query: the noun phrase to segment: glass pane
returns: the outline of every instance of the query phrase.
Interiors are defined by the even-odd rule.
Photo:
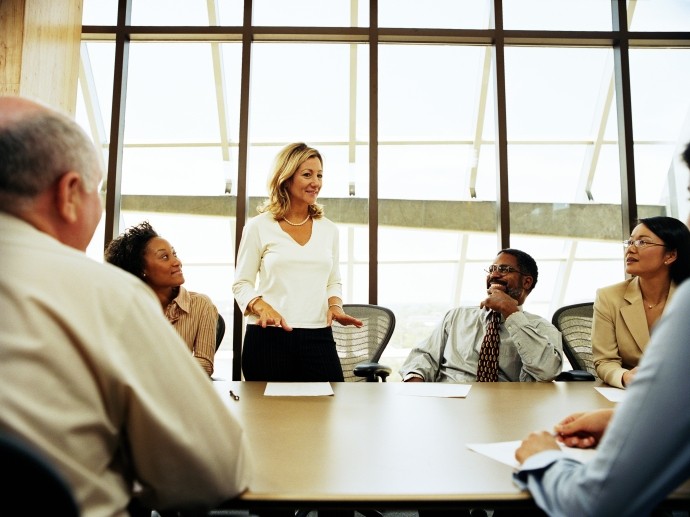
[[[117,25],[117,20],[118,0],[83,0],[83,4],[82,25]]]
[[[504,28],[519,30],[567,30],[608,31],[612,29],[611,1],[599,0],[509,0],[503,2]]]
[[[607,49],[507,48],[506,53],[507,122],[509,145],[508,166],[509,170],[511,202],[543,202],[568,203],[594,201],[598,203],[620,203],[620,184],[617,157],[604,143],[603,137],[607,132],[614,133],[616,120],[610,117],[614,105],[611,52]],[[535,225],[543,224],[544,213],[533,212]],[[596,179],[598,197],[594,197],[593,185]]]
[[[298,141],[314,142],[325,141],[349,143],[351,130],[357,131],[356,141],[368,140],[368,70],[368,56],[366,47],[344,44],[257,44],[253,46],[252,65],[252,89],[250,113],[251,119],[251,141],[287,142]],[[351,90],[357,100],[356,104],[350,102]],[[351,76],[351,64],[355,67],[355,75]],[[306,64],[297,68],[296,63]]]
[[[96,261],[101,262],[103,261],[103,256],[105,233],[105,208],[104,197],[102,197],[103,201],[103,207],[104,209],[99,223],[86,250],[86,255]]]
[[[380,48],[379,63],[379,136],[381,144],[379,151],[379,195],[384,198],[401,199],[429,199],[468,200],[479,190],[481,199],[495,199],[495,171],[486,167],[494,164],[493,158],[481,161],[487,154],[481,136],[493,133],[493,111],[480,106],[493,106],[493,88],[489,87],[490,60],[485,47],[471,47],[428,45],[409,46],[387,45]],[[453,66],[438,67],[439,62],[449,63]]]
[[[263,26],[328,27],[365,27],[369,25],[369,2],[354,0],[330,0],[326,3],[322,0],[254,0],[252,20],[254,25]]]
[[[620,241],[622,237],[620,178],[616,132],[615,101],[612,79],[612,55],[610,49],[508,48],[506,52],[506,74],[509,184],[511,235],[511,246],[528,252],[536,259],[540,269],[538,284],[525,303],[525,310],[539,314],[548,319],[563,304],[594,300],[596,289],[623,279],[624,274]]]
[[[489,27],[490,0],[429,0],[422,2],[411,0],[378,0],[379,27],[412,28],[410,27],[453,29],[484,29]]]
[[[109,147],[114,62],[114,44],[109,42],[90,42],[81,44],[81,72],[79,77],[75,117],[76,122],[85,130],[101,153],[101,166],[104,173],[104,179],[102,189],[102,199],[105,200],[105,191],[107,184],[107,170]],[[87,255],[99,261],[103,260],[103,250],[105,226],[105,218],[103,217],[87,249]]]
[[[236,145],[239,138],[239,82],[240,46],[235,44],[189,43],[132,44],[130,51],[130,72],[127,97],[122,187],[123,194],[206,195],[223,195],[228,184],[231,193],[237,177]],[[213,45],[217,45],[219,58],[224,74],[214,78]]]
[[[303,141],[318,149],[324,159],[324,180],[319,199],[326,208],[326,216],[335,221],[354,222],[346,215],[356,209],[347,201],[334,205],[327,200],[339,198],[367,198],[369,183],[368,122],[368,55],[365,48],[356,45],[274,44],[261,44],[254,47],[252,66],[252,87],[250,111],[250,148],[247,185],[249,195],[265,198],[267,191],[266,185],[275,156],[285,144],[295,141]],[[308,67],[300,71],[295,69],[294,63],[319,63],[318,67]],[[276,87],[275,77],[290,78]],[[357,221],[361,224],[367,224],[367,217]],[[251,216],[256,213],[253,205],[250,209]]]
[[[630,53],[631,87],[633,123],[636,192],[638,205],[654,205],[654,214],[671,216],[685,220],[687,213],[685,208],[687,196],[685,188],[675,189],[676,181],[683,186],[687,179],[687,172],[674,166],[674,162],[690,140],[690,98],[687,87],[690,82],[690,49],[632,49]]]
[[[216,0],[212,3],[205,0],[132,0],[131,24],[146,26],[214,26],[218,25],[241,26],[243,22],[243,0]]]
[[[364,224],[343,224],[338,220],[339,212],[329,212],[329,218],[338,222],[340,241],[340,270],[342,281],[343,297],[344,303],[367,303],[369,299],[368,289],[369,277],[368,271],[369,263],[369,235],[368,226]]]
[[[631,19],[629,26],[631,31],[680,31],[687,32],[690,25],[690,3],[686,0],[655,0],[653,1],[640,1],[634,2],[634,9],[632,3],[628,1],[629,19]]]

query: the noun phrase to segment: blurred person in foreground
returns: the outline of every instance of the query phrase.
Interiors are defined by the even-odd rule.
[[[250,468],[244,434],[189,353],[187,347],[163,315],[157,298],[145,284],[115,266],[95,262],[84,255],[103,212],[98,188],[103,175],[94,146],[75,122],[54,110],[22,97],[0,97],[0,311],[3,316],[0,332],[0,430],[28,442],[56,468],[70,486],[83,516],[124,516],[137,503],[158,509],[209,508],[242,492],[247,487]]]
[[[214,360],[216,348],[216,332],[218,320],[218,310],[209,297],[204,294],[186,290],[182,285],[185,281],[182,263],[172,245],[158,234],[147,220],[128,229],[107,244],[104,260],[125,270],[141,279],[154,291],[161,304],[165,316],[185,342],[192,355],[210,378],[214,371]]]
[[[538,506],[550,515],[625,516],[649,515],[669,494],[690,477],[690,392],[687,388],[687,369],[690,362],[690,281],[685,281],[678,287],[663,316],[654,327],[649,344],[639,364],[639,369],[624,398],[613,411],[608,409],[569,415],[554,427],[555,434],[545,431],[531,433],[516,450],[516,458],[521,466],[513,477],[518,486],[529,490]],[[586,448],[597,447],[597,454],[586,465],[565,457],[559,446],[559,442],[572,447]],[[690,143],[682,155],[690,168]]]
[[[479,375],[481,351],[490,315],[494,311],[500,319],[498,330],[500,340],[494,381],[551,381],[560,373],[562,368],[562,349],[561,334],[552,323],[537,315],[523,311],[523,303],[536,285],[538,278],[538,267],[533,258],[522,250],[504,249],[498,253],[492,265],[488,267],[486,279],[487,294],[477,307],[458,307],[449,311],[427,340],[412,349],[400,371],[404,382],[442,382],[461,383],[488,380]]]

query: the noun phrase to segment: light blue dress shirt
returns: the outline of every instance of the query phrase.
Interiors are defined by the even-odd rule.
[[[427,382],[443,382],[460,383],[476,381],[480,348],[484,336],[488,311],[477,307],[460,307],[449,311],[427,340],[412,349],[400,371],[403,378],[412,373],[419,375]],[[519,310],[501,322],[499,330],[500,341],[499,352],[499,381],[550,381],[562,371],[562,346],[560,332],[549,322],[540,316],[524,312],[520,306]]]
[[[593,459],[585,465],[566,458],[559,451],[547,451],[528,458],[513,478],[519,487],[529,489],[537,504],[551,516],[636,516],[647,515],[671,492],[690,477],[690,391],[688,384],[690,361],[690,282],[686,281],[680,286],[662,318],[652,332],[651,340],[641,361],[635,378],[628,388],[625,399],[619,404]]]

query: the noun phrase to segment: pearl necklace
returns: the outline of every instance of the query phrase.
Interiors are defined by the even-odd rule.
[[[283,217],[283,221],[284,221],[288,224],[294,227],[297,226],[301,226],[305,224],[311,217],[311,216],[309,213],[307,216],[302,222],[298,223],[293,223],[287,219],[288,218]]]

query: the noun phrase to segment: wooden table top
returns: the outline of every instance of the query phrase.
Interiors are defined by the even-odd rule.
[[[254,459],[256,472],[249,491],[240,498],[243,503],[288,503],[301,506],[318,503],[322,506],[385,505],[392,508],[413,505],[417,507],[488,502],[532,502],[529,493],[519,491],[512,481],[512,468],[467,448],[468,443],[495,442],[520,440],[532,431],[551,428],[562,418],[573,412],[615,406],[595,389],[601,383],[583,382],[522,383],[473,383],[467,398],[446,398],[409,395],[412,385],[401,383],[331,383],[335,395],[314,397],[264,396],[265,382],[215,381],[214,385],[228,407],[246,429]],[[228,393],[230,389],[241,397],[239,401],[232,400]]]

